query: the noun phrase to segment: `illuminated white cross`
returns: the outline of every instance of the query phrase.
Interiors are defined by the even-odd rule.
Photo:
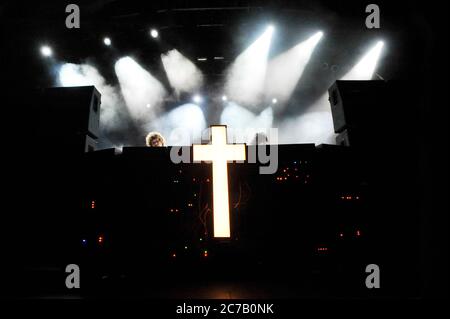
[[[207,162],[212,162],[213,166],[213,175],[212,179],[213,185],[213,213],[214,237],[230,238],[230,232],[229,198],[228,187],[228,177],[227,162],[238,161],[244,161],[246,158],[246,153],[245,144],[227,144],[227,133],[226,126],[210,126],[210,137],[211,143],[206,145],[193,145],[193,158],[194,162],[206,161]]]

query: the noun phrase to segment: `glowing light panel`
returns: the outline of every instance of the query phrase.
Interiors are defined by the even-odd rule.
[[[198,162],[203,161],[208,162],[212,162],[213,166],[213,213],[214,237],[226,238],[230,237],[229,195],[228,190],[228,176],[227,163],[233,161],[244,161],[246,158],[245,144],[227,144],[227,133],[226,126],[210,126],[210,135],[211,143],[207,145],[193,145],[193,158],[194,162]]]
[[[196,67],[196,65],[178,51],[179,50],[174,49],[164,54],[161,55],[161,59],[170,84],[174,88],[175,92],[178,96],[182,93],[186,92],[191,93],[197,90],[202,86],[203,82],[203,75],[201,71]]]

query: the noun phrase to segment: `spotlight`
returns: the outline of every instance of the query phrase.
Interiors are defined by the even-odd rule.
[[[260,36],[246,49],[234,61],[227,71],[225,88],[225,92],[230,100],[240,104],[244,104],[248,106],[256,106],[260,104],[260,97],[263,96],[265,81],[268,55],[271,42],[273,28],[268,27],[261,36]]]
[[[194,103],[198,104],[202,102],[202,97],[199,95],[195,95],[193,98]]]
[[[171,87],[175,90],[175,94],[178,95],[181,93],[194,93],[199,91],[203,82],[203,74],[199,68],[189,59],[183,55],[176,49],[172,49],[165,54],[161,54],[161,60]]]
[[[265,95],[269,97],[276,96],[279,102],[283,102],[288,101],[295,90],[296,86],[303,74],[311,58],[316,47],[323,35],[323,32],[319,31],[314,33],[309,37],[288,50],[280,54],[271,60],[268,67],[265,86]]]
[[[370,80],[374,73],[381,55],[384,44],[383,41],[378,41],[360,60],[341,80]]]
[[[156,29],[152,29],[150,32],[151,37],[156,38],[160,35],[159,34],[157,30]]]
[[[267,32],[268,30],[271,34],[274,30],[276,28],[272,25],[269,25],[267,28]]]
[[[109,37],[105,37],[103,40],[103,41],[106,46],[110,46],[111,44],[111,39]]]
[[[277,104],[278,100],[275,98],[272,99],[272,104]]]
[[[164,100],[166,93],[164,87],[159,80],[130,57],[123,57],[116,62],[114,68],[120,87],[121,92],[126,104],[126,106],[130,115],[133,120],[147,121],[151,115],[146,107],[147,104],[150,104],[152,108],[159,106]]]
[[[48,46],[42,46],[40,50],[42,55],[46,57],[48,57],[52,56],[53,53],[51,48]]]
[[[226,95],[223,95],[222,97],[222,101],[226,102],[228,99]]]

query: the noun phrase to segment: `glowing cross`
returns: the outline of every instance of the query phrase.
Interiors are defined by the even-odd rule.
[[[229,197],[228,190],[228,177],[227,162],[238,161],[244,161],[246,158],[246,153],[245,144],[227,144],[227,133],[226,126],[210,126],[210,135],[211,143],[206,145],[193,145],[193,158],[194,162],[205,161],[213,163],[213,213],[214,237],[219,237],[230,238],[230,233]]]

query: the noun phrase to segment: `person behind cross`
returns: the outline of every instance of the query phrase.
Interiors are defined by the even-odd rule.
[[[146,145],[149,147],[162,147],[166,145],[166,142],[163,136],[158,132],[151,132],[147,134],[146,139]]]

